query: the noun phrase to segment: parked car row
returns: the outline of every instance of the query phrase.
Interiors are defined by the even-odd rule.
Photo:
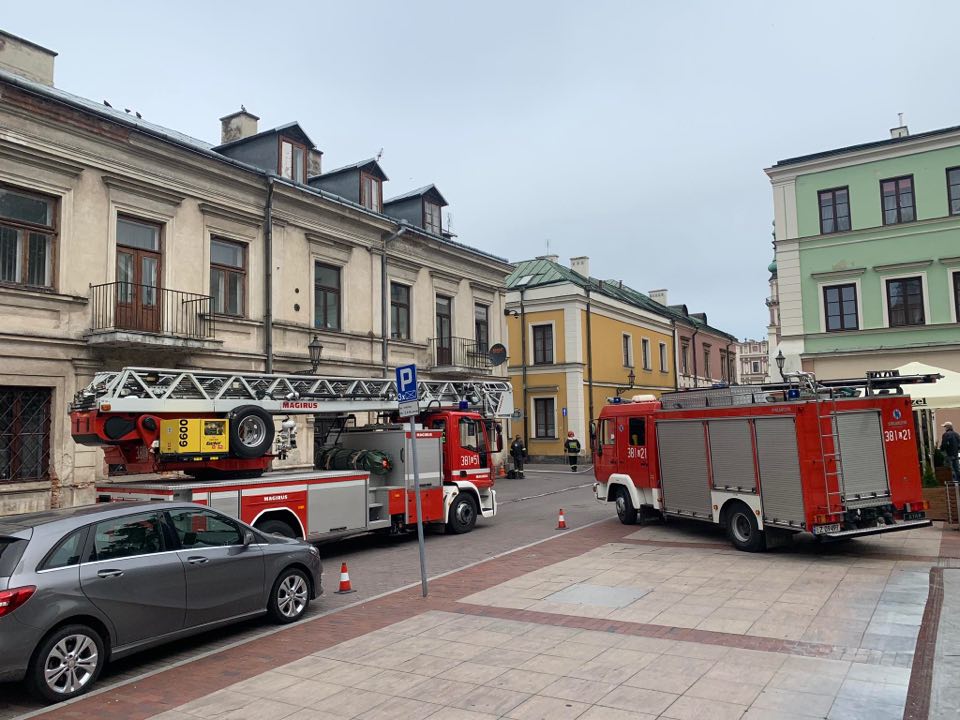
[[[108,660],[264,613],[280,624],[299,620],[322,591],[322,565],[317,548],[301,541],[262,533],[243,523],[204,506],[163,502],[127,502],[76,507],[0,518],[0,681],[24,680],[35,695],[49,702],[66,700],[90,689]]]

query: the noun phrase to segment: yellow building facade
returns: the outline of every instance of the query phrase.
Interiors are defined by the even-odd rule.
[[[510,435],[523,438],[531,459],[562,457],[566,434],[572,430],[588,453],[590,422],[611,397],[650,394],[656,396],[677,387],[673,322],[665,307],[662,315],[653,299],[619,284],[590,279],[582,261],[579,272],[560,265],[553,256],[519,263],[507,281],[507,331],[511,353],[507,370],[514,389],[515,416]]]

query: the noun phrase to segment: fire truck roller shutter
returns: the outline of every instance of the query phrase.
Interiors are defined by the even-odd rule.
[[[756,491],[756,482],[752,443],[752,434],[749,420],[745,419],[708,420],[711,458],[712,478],[714,488],[720,490],[751,492]]]
[[[804,507],[795,422],[793,417],[777,418],[758,418],[754,421],[760,477],[764,523],[800,526],[804,521]]]
[[[702,420],[690,421],[660,421],[656,423],[658,447],[661,467],[661,481],[665,512],[692,515],[701,518],[712,518],[712,503],[708,475],[707,451]]]
[[[270,450],[275,436],[275,428],[273,418],[268,412],[256,406],[244,405],[235,409],[228,414],[229,424],[229,436],[230,450],[233,455],[243,458],[260,458]]]
[[[874,505],[888,504],[890,492],[880,416],[878,411],[839,413],[834,417],[839,438],[843,499],[847,501],[876,495]],[[860,500],[855,507],[865,507],[864,501]]]

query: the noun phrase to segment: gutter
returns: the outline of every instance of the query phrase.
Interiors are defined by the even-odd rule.
[[[264,318],[264,338],[265,372],[269,374],[273,372],[274,351],[273,344],[273,265],[272,230],[274,179],[273,175],[267,174],[267,195],[264,213],[264,253],[265,257],[264,284],[265,301]]]
[[[528,397],[527,368],[527,358],[526,327],[524,297],[526,286],[520,287],[520,311],[521,333],[522,373],[522,389],[524,429],[524,447],[529,448],[529,432]]]
[[[592,350],[591,295],[591,289],[588,285],[586,288],[586,330],[587,352],[588,376],[588,389],[589,419],[587,430],[589,434],[591,445],[591,453],[594,449],[595,439],[595,434],[593,431],[593,424],[595,415],[594,398],[593,373]]]
[[[694,326],[694,331],[691,337],[691,349],[693,364],[693,369],[694,387],[699,388],[698,372],[697,359],[697,355],[695,341],[696,336],[699,332],[699,327]]]

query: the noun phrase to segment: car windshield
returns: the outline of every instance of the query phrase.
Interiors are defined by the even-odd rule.
[[[28,542],[22,538],[8,537],[0,537],[0,577],[9,577],[13,572]]]

